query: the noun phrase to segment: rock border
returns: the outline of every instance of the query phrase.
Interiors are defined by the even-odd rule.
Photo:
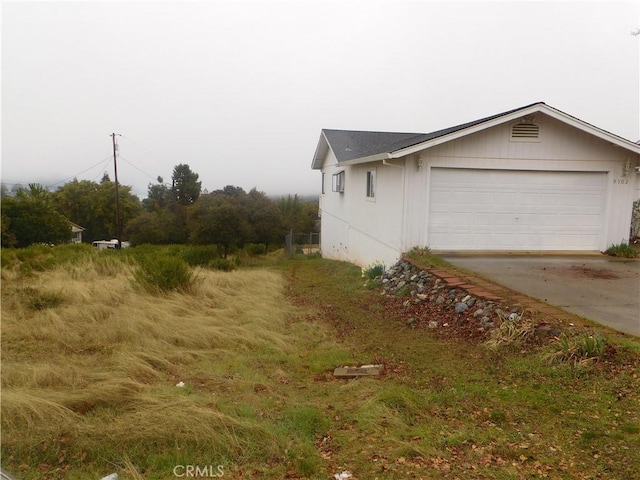
[[[505,321],[516,323],[527,317],[532,317],[536,312],[519,304],[510,305],[502,298],[483,290],[477,286],[466,282],[448,272],[441,271],[436,268],[425,269],[415,264],[409,258],[402,258],[393,266],[386,270],[380,278],[383,296],[407,298],[401,305],[406,308],[424,303],[436,306],[442,311],[450,313],[449,318],[458,325],[466,325],[475,329],[480,333],[489,331],[500,326]],[[543,337],[560,335],[560,330],[540,321],[535,334]],[[450,323],[428,320],[427,327],[433,329],[449,327]],[[417,322],[416,317],[409,317],[406,322],[409,327]]]

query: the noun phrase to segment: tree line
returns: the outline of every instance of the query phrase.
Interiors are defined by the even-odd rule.
[[[183,163],[174,167],[170,185],[158,176],[157,183],[149,184],[147,198],[140,201],[129,186],[119,184],[119,207],[123,238],[134,244],[214,244],[220,246],[225,256],[235,248],[241,248],[247,244],[263,244],[265,252],[270,245],[281,244],[287,231],[304,232],[317,231],[317,202],[304,201],[297,195],[284,197],[275,201],[255,188],[247,192],[240,187],[230,185],[216,191],[203,193],[199,176]],[[18,188],[13,197],[2,191],[2,247],[24,247],[36,243],[66,243],[71,237],[69,221],[83,227],[83,242],[116,238],[116,216],[115,185],[106,173],[100,182],[73,179],[53,192],[38,184]]]

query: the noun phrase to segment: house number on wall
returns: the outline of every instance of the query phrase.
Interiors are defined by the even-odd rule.
[[[627,179],[614,179],[613,182],[615,184],[628,184],[629,182],[629,180]]]

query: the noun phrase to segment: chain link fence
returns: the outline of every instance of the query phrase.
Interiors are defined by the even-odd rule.
[[[285,236],[285,247],[287,254],[291,257],[298,255],[305,255],[310,256],[319,253],[320,249],[320,233],[315,232],[303,233],[294,233],[292,231]]]

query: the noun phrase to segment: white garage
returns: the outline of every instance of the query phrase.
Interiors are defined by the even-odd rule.
[[[607,176],[606,172],[569,172],[494,170],[443,168],[432,168],[431,175],[428,222],[428,245],[436,250],[599,250],[604,222]]]

